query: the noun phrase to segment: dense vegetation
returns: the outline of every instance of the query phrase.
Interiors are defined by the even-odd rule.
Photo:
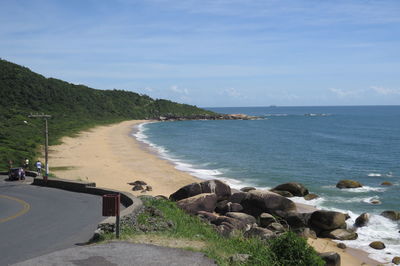
[[[312,266],[324,265],[323,260],[319,257],[314,249],[308,245],[305,239],[298,237],[294,232],[288,232],[268,242],[266,242],[258,238],[244,238],[242,234],[238,232],[233,237],[223,237],[216,232],[210,225],[201,220],[196,216],[192,216],[177,207],[175,203],[167,200],[152,198],[145,196],[141,198],[146,207],[144,211],[139,214],[134,224],[126,224],[122,226],[122,239],[134,242],[147,243],[170,246],[173,243],[179,243],[177,247],[203,252],[209,257],[213,259],[220,265],[257,265],[280,266],[305,266],[314,265]],[[237,254],[246,254],[250,256],[245,262],[234,261],[230,258]],[[105,236],[105,240],[113,239],[113,235],[109,234]]]
[[[0,169],[6,169],[8,160],[13,160],[16,165],[20,165],[24,157],[34,160],[39,155],[39,147],[44,141],[43,131],[44,123],[41,119],[28,118],[29,113],[44,113],[49,114],[53,117],[49,120],[50,144],[56,143],[62,136],[74,134],[79,131],[96,125],[116,122],[131,119],[148,119],[171,115],[180,116],[209,115],[214,113],[189,105],[176,103],[166,100],[159,99],[155,100],[145,95],[140,95],[136,93],[120,90],[97,90],[81,85],[76,85],[53,78],[47,78],[31,71],[27,68],[0,59]]]

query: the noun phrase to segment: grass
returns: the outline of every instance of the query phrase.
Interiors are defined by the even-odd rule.
[[[302,239],[293,233],[287,233],[268,243],[256,238],[244,238],[241,233],[237,232],[233,236],[228,238],[220,235],[214,230],[212,226],[206,223],[195,216],[188,215],[176,206],[176,204],[167,200],[150,198],[142,198],[147,210],[138,215],[135,225],[125,225],[121,227],[121,238],[132,242],[153,244],[158,245],[183,248],[189,250],[202,252],[210,258],[214,259],[219,265],[269,265],[273,266],[288,265],[324,265],[322,261],[317,255],[315,251]],[[230,257],[236,254],[249,254],[250,258],[244,263],[231,261]],[[115,237],[111,234],[107,234],[104,239],[109,241]],[[279,249],[280,244],[285,248]]]
[[[76,169],[76,167],[74,166],[59,166],[55,167],[50,167],[49,170],[52,171],[66,171]]]

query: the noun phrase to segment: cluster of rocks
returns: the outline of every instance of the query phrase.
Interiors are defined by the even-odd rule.
[[[217,114],[213,115],[207,114],[202,114],[186,116],[182,116],[171,114],[168,115],[157,117],[157,120],[162,121],[175,121],[196,120],[253,120],[258,119],[258,117],[245,115],[246,114]]]
[[[269,191],[259,190],[253,187],[246,187],[239,190],[232,189],[222,181],[216,180],[210,180],[199,183],[193,183],[181,188],[171,195],[169,199],[177,202],[178,206],[190,214],[196,215],[212,224],[221,235],[228,236],[240,232],[246,237],[258,237],[265,240],[278,236],[286,231],[291,230],[304,237],[320,237],[341,240],[353,240],[358,239],[357,228],[368,225],[370,217],[368,213],[361,214],[356,220],[353,226],[347,227],[346,220],[350,218],[348,214],[334,211],[318,210],[309,206],[294,203],[288,198],[295,196],[311,199],[318,197],[314,194],[310,194],[307,188],[300,183],[292,182],[279,185]],[[395,221],[400,219],[400,212],[392,211],[385,211],[381,215]],[[362,184],[352,182],[339,182],[337,187],[357,187]],[[371,247],[383,248],[381,244],[371,243]],[[329,260],[337,255],[330,254]],[[340,248],[347,248],[343,243]]]
[[[148,191],[152,191],[152,187],[145,182],[140,180],[136,180],[138,181],[127,183],[132,186],[132,191],[142,191],[140,192],[144,193]]]

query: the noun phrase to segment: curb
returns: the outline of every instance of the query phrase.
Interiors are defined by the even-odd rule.
[[[63,179],[58,179],[51,178],[45,183],[42,177],[36,177],[31,185],[42,186],[66,190],[75,192],[84,193],[95,195],[102,196],[106,194],[120,194],[121,204],[126,208],[121,211],[120,216],[121,221],[126,217],[132,217],[140,210],[143,205],[142,201],[128,192],[123,192],[106,188],[96,187],[95,182],[75,181]],[[109,231],[113,232],[115,229],[116,220],[115,217],[108,217],[102,221],[98,224],[97,228],[105,231]],[[95,231],[95,235],[97,234]]]

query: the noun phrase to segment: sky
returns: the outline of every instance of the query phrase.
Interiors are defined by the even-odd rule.
[[[154,98],[163,98],[204,107],[285,105],[291,106],[342,105],[400,105],[400,0],[392,0],[171,0],[0,0],[0,58],[25,66],[42,75],[61,79],[76,84],[83,84],[96,89],[122,89],[148,95]]]

